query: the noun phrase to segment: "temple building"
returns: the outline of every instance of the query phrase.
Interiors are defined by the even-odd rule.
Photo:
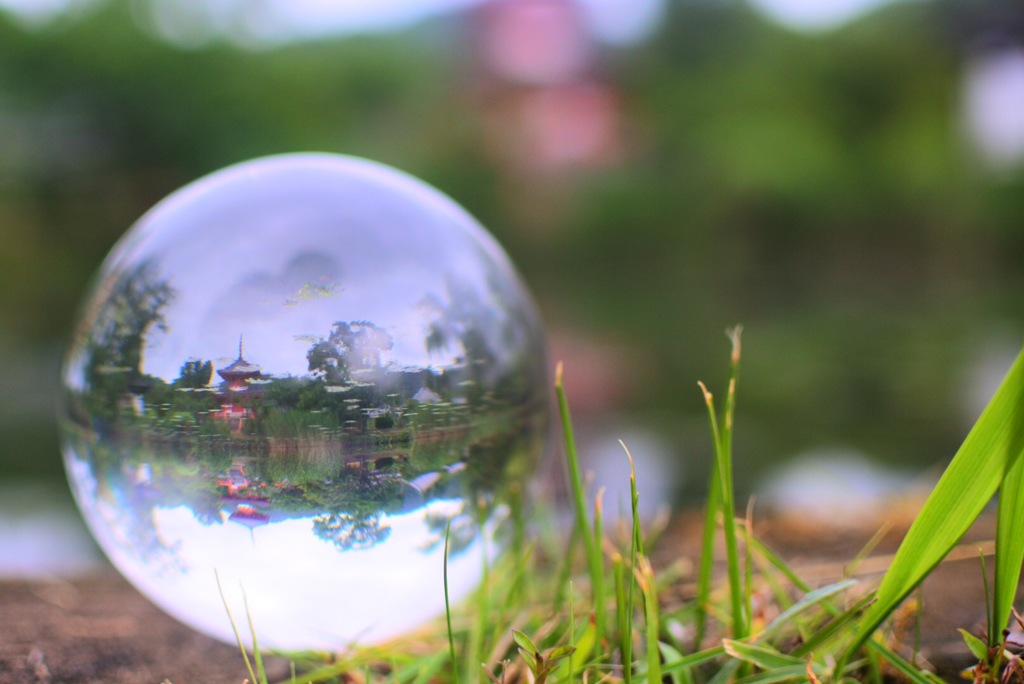
[[[251,383],[263,378],[261,367],[244,359],[244,341],[240,336],[238,358],[228,366],[216,371],[223,381],[215,396],[220,406],[218,410],[209,414],[215,419],[228,421],[230,427],[236,431],[241,431],[244,422],[253,415],[252,410],[246,405],[249,398],[261,396],[263,391]]]
[[[617,167],[628,155],[623,96],[603,64],[599,47],[588,24],[583,0],[485,0],[473,9],[467,31],[476,77],[465,79],[467,95],[481,115],[483,149],[497,168],[502,211],[519,226],[531,229],[537,237],[564,229],[572,223],[570,219],[580,183],[596,172]],[[521,202],[523,196],[531,196],[531,202]]]
[[[261,367],[244,359],[244,339],[240,336],[238,358],[231,364],[225,368],[217,371],[224,381],[221,391],[230,393],[241,392],[248,392],[250,388],[249,381],[262,378]]]
[[[504,167],[529,179],[542,178],[541,183],[550,184],[553,177],[562,177],[581,171],[614,165],[622,157],[623,145],[620,95],[603,73],[581,0],[489,0],[476,9],[471,40],[480,70],[475,88],[484,116],[487,148]]]

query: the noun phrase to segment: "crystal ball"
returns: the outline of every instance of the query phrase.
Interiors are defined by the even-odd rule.
[[[232,619],[247,642],[249,614],[259,643],[280,650],[333,650],[395,638],[444,613],[445,551],[451,601],[471,592],[519,511],[545,438],[548,395],[542,330],[533,302],[502,248],[475,220],[442,193],[388,166],[341,155],[295,154],[258,159],[221,170],[170,195],[141,218],[107,257],[86,300],[65,359],[61,419],[64,460],[70,484],[88,526],[113,565],[147,597],[177,619],[213,637],[234,642]]]

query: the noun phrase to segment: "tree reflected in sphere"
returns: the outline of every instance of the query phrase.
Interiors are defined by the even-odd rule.
[[[500,247],[474,220],[446,197],[409,176],[368,161],[332,155],[304,154],[265,158],[225,169],[180,190],[149,211],[115,247],[94,283],[65,360],[62,423],[65,462],[72,489],[90,529],[114,565],[149,598],[183,622],[228,642],[234,638],[216,579],[236,618],[244,615],[243,590],[261,642],[278,649],[330,649],[393,638],[444,612],[443,563],[445,530],[450,529],[448,573],[453,600],[474,587],[487,556],[501,546],[500,523],[516,511],[545,440],[547,397],[542,331],[532,301]]]

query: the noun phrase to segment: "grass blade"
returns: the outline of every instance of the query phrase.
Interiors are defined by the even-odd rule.
[[[744,661],[737,659],[730,659],[724,663],[710,680],[708,680],[708,684],[733,684],[737,679],[737,673],[740,669],[741,665],[745,665]]]
[[[445,608],[450,659],[452,670],[452,679],[455,684],[459,683],[458,663],[456,658],[451,619],[451,614],[449,594],[448,571],[448,561],[451,521],[449,520],[446,526],[443,566],[443,575]]]
[[[1017,458],[1010,466],[1000,490],[997,517],[996,545],[991,625],[988,645],[993,646],[1001,640],[1003,630],[1007,627],[1017,590],[1024,554],[1024,458]]]
[[[481,538],[482,545],[481,562],[481,577],[475,595],[474,619],[470,632],[468,646],[464,651],[465,661],[467,665],[466,680],[467,684],[477,684],[480,680],[481,669],[475,666],[483,661],[485,647],[484,642],[491,620],[490,561],[487,547],[488,541],[485,533]]]
[[[682,658],[665,663],[662,668],[663,673],[669,673],[677,670],[695,667],[699,666],[723,656],[725,652],[723,646],[716,646],[684,656]]]
[[[659,644],[662,660],[666,663],[673,662],[684,657],[680,652],[670,645],[663,642]],[[673,684],[693,684],[693,678],[686,669],[681,670],[677,669],[670,672],[665,672]]]
[[[637,577],[645,598],[645,623],[647,650],[646,670],[649,684],[661,684],[662,676],[659,642],[659,615],[657,589],[653,569],[646,557],[640,556],[638,560]]]
[[[563,382],[563,367],[560,362],[556,368],[556,377],[555,388],[565,443],[573,501],[577,520],[577,528],[583,541],[591,584],[591,592],[594,597],[595,617],[598,633],[604,634],[604,600],[596,592],[602,584],[603,573],[601,551],[598,540],[593,537],[592,530],[587,517],[586,504],[572,424]]]
[[[811,586],[806,582],[784,561],[771,549],[762,542],[753,536],[747,536],[744,542],[752,547],[756,554],[764,559],[773,567],[777,570],[791,583],[797,588],[806,593],[812,591]]]
[[[738,549],[735,525],[735,512],[732,495],[731,462],[731,455],[725,448],[726,441],[720,432],[713,396],[703,383],[699,383],[705,399],[715,445],[716,465],[720,487],[719,493],[725,542],[727,567],[730,590],[729,594],[731,609],[733,636],[740,639],[746,636],[745,622],[743,606],[743,591],[740,578]]]
[[[630,509],[632,525],[631,552],[631,561],[635,563],[635,558],[637,554],[643,555],[645,552],[645,548],[641,525],[641,521],[639,513],[639,495],[637,487],[635,463],[631,453],[623,440],[620,439],[619,442],[625,452],[630,464]]]
[[[998,630],[994,628],[993,611],[993,602],[991,598],[991,591],[984,552],[979,549],[979,557],[984,594],[986,613],[986,632],[991,643],[991,635],[997,634]]]
[[[747,634],[749,634],[753,620],[753,560],[751,546],[744,542],[744,567],[743,586],[744,590],[743,603],[744,614],[747,618]],[[748,502],[747,512],[742,527],[744,539],[752,537],[753,527],[752,519],[753,515],[753,499]]]
[[[784,667],[795,666],[802,668],[806,667],[804,660],[780,652],[772,647],[760,644],[751,644],[734,640],[724,639],[723,644],[726,653],[732,657],[752,664],[764,670],[773,670]]]
[[[696,596],[696,606],[694,648],[699,649],[703,642],[706,629],[708,606],[710,602],[714,562],[715,535],[718,527],[717,521],[721,505],[721,487],[718,467],[713,467],[711,473],[706,504]]]
[[[909,530],[879,588],[876,603],[869,609],[844,659],[852,656],[902,601],[934,568],[953,547],[986,506],[1017,460],[1024,445],[1024,354],[1018,356],[1003,382],[956,454]]]
[[[737,684],[772,684],[784,682],[794,682],[805,681],[808,679],[806,663],[785,666],[768,671],[763,672],[737,680]]]
[[[223,590],[218,571],[215,568],[214,572],[217,585],[226,612],[242,656],[251,681],[254,682],[258,681],[254,672],[243,642],[234,620],[225,594]]]
[[[631,598],[627,599],[625,570],[623,558],[617,552],[612,554],[612,564],[616,603],[616,612],[618,624],[620,655],[623,667],[623,684],[632,684],[632,618],[633,606]]]
[[[856,580],[844,580],[807,593],[798,601],[777,616],[767,625],[762,633],[758,636],[758,640],[764,640],[783,627],[788,625],[796,615],[814,606],[825,602],[833,596],[849,589],[856,585]]]
[[[906,679],[914,684],[940,684],[944,681],[932,673],[918,669],[903,658],[878,641],[872,641],[871,646],[878,653],[895,669],[901,673]]]
[[[729,381],[721,429],[716,413],[713,396],[703,383],[698,383],[704,395],[715,447],[716,467],[718,471],[727,566],[729,581],[733,637],[740,639],[745,638],[749,633],[745,608],[745,592],[741,578],[735,516],[732,470],[732,435],[741,346],[740,341],[741,327],[728,331],[732,346]]]
[[[802,656],[822,649],[824,644],[841,634],[845,634],[851,623],[858,618],[874,599],[873,595],[867,595],[846,610],[836,615],[826,624],[816,629],[813,636],[793,650],[793,655]],[[825,608],[829,609],[827,603]]]
[[[578,638],[573,637],[573,643],[554,649],[548,657],[549,661],[563,659],[554,672],[553,677],[555,682],[565,682],[570,683],[576,681],[576,672],[581,673],[581,679],[586,681],[588,677],[586,670],[587,666],[593,662],[591,656],[599,642],[596,634],[595,623],[588,619]],[[577,628],[573,622],[569,635],[575,635]],[[596,656],[601,657],[600,651]]]
[[[569,646],[574,646],[575,636],[575,614],[574,595],[572,587],[570,587],[569,594],[569,629],[568,636],[570,641]],[[568,663],[566,665],[568,672],[565,681],[571,683],[574,675],[573,660],[570,653]]]
[[[594,622],[601,640],[606,639],[605,631],[606,627],[605,618],[605,595],[604,558],[601,548],[601,544],[604,537],[603,524],[603,497],[605,490],[602,486],[596,493],[594,500],[594,515],[593,538],[596,542],[597,564],[597,572],[591,576],[592,585],[591,590],[595,605]],[[596,615],[599,610],[600,616]]]
[[[637,557],[643,553],[643,538],[641,533],[639,512],[638,508],[639,498],[636,484],[635,465],[631,453],[621,439],[620,444],[623,448],[630,463],[630,480],[632,527],[630,546],[630,575],[628,588],[627,609],[623,639],[623,646],[622,659],[624,667],[626,684],[631,684],[631,678],[633,633],[633,613],[635,602],[635,595],[636,581],[631,572],[637,567]]]
[[[561,565],[557,575],[558,579],[555,585],[555,593],[553,605],[555,611],[561,611],[567,599],[567,591],[573,572],[574,560],[580,536],[580,531],[577,526],[573,525],[563,551],[559,550],[556,554],[561,557]]]
[[[255,666],[256,666],[256,676],[259,678],[255,681],[263,684],[267,684],[267,679],[260,649],[258,644],[256,630],[250,609],[247,600],[247,596],[243,588],[242,593],[244,606],[252,640]]]

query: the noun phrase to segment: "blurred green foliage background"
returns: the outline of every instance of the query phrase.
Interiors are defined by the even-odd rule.
[[[946,462],[981,407],[972,395],[985,392],[1020,342],[1024,312],[1024,169],[1016,158],[985,159],[964,120],[973,65],[986,55],[1024,43],[1024,19],[1011,3],[906,2],[888,5],[833,30],[802,34],[775,24],[742,1],[670,0],[652,34],[630,45],[591,44],[586,67],[567,83],[519,81],[486,66],[487,16],[481,11],[438,17],[399,31],[272,45],[243,45],[217,37],[186,46],[161,39],[146,27],[144,2],[99,2],[35,27],[0,11],[0,476],[62,477],[52,412],[59,355],[90,277],[112,244],[153,203],[187,182],[231,163],[282,151],[321,150],[371,157],[415,174],[458,200],[498,237],[531,285],[554,338],[554,353],[565,360],[570,394],[583,422],[618,414],[663,436],[689,475],[681,489],[700,492],[711,453],[697,379],[713,385],[724,376],[729,348],[723,330],[740,322],[746,328],[736,460],[741,483],[747,487],[769,464],[823,445],[842,445],[915,469]],[[598,87],[597,103],[608,113],[603,151],[568,159],[534,160],[522,116],[540,91],[580,85]],[[571,114],[563,124],[567,136],[580,124]]]

